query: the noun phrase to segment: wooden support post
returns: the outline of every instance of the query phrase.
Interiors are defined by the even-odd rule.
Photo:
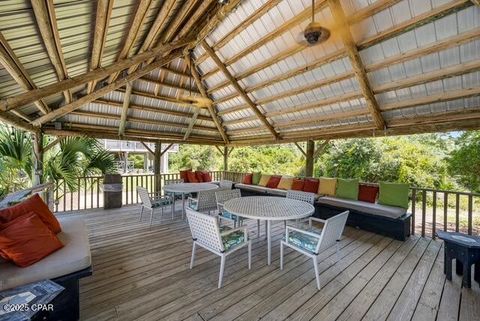
[[[314,158],[315,142],[312,140],[308,140],[307,143],[306,153],[305,158],[306,156],[305,169],[305,176],[307,177],[311,177],[313,176],[314,162]]]
[[[34,150],[33,157],[33,166],[32,185],[34,186],[39,185],[43,183],[43,157],[44,153],[43,144],[43,134],[41,131],[37,131],[32,134],[33,152]]]
[[[227,171],[228,169],[228,155],[229,157],[228,147],[226,146],[224,146],[222,154],[223,156],[223,167],[224,171]]]
[[[121,116],[119,128],[119,136],[123,136],[125,132],[126,122],[127,122],[128,110],[130,103],[130,98],[132,91],[132,84],[131,82],[127,82],[126,86],[126,90],[124,95],[124,99],[122,107],[122,111]]]
[[[161,189],[161,155],[162,157],[161,148],[161,142],[156,140],[155,144],[154,157],[154,164],[155,186],[155,191],[160,193]]]

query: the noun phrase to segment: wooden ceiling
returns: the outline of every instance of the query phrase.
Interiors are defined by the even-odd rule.
[[[477,1],[459,0],[379,0],[366,2],[358,0],[317,0],[315,4],[316,17],[332,30],[332,37],[323,44],[311,47],[297,41],[296,35],[309,23],[311,9],[309,0],[230,0],[226,5],[214,0],[132,0],[64,1],[43,0],[39,1],[12,1],[1,7],[0,40],[0,121],[31,131],[41,131],[53,135],[88,135],[100,138],[182,142],[218,145],[244,145],[295,142],[310,139],[361,137],[480,128],[480,9]],[[212,99],[213,105],[207,108],[193,107],[184,96],[194,96]]]

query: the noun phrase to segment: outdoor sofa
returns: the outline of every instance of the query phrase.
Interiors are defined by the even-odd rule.
[[[47,319],[68,321],[79,319],[79,280],[92,274],[90,247],[87,228],[82,218],[73,216],[71,217],[61,217],[57,219],[62,230],[55,235],[62,243],[63,247],[50,254],[39,261],[26,267],[21,267],[0,258],[0,291],[9,289],[35,282],[47,279],[51,280],[65,288],[51,303],[54,305],[54,311],[49,313]],[[2,214],[2,210],[0,210],[0,217]]]
[[[322,219],[327,219],[343,212],[349,210],[350,214],[347,221],[347,225],[390,237],[403,241],[410,235],[411,225],[411,214],[407,212],[407,206],[395,206],[380,204],[377,195],[369,201],[343,198],[336,194],[336,190],[330,187],[329,195],[319,193],[320,188],[315,192],[315,212],[313,216]],[[236,183],[234,187],[241,190],[243,196],[258,196],[260,195],[285,197],[287,193],[286,189],[275,187],[275,184],[261,184],[243,180],[243,183]],[[359,183],[359,186],[363,185],[367,188],[375,189],[379,192],[379,186],[376,184],[364,183]],[[337,179],[327,178],[323,179],[330,184]],[[319,180],[315,178],[306,178],[303,180]],[[318,182],[321,187],[322,181],[322,177]],[[306,192],[313,192],[312,189]]]

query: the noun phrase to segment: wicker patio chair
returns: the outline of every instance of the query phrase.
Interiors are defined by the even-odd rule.
[[[306,192],[294,190],[288,190],[286,196],[286,198],[302,201],[306,202],[312,205],[314,205],[315,198],[315,194],[313,193]],[[287,224],[287,221],[284,222],[285,228]],[[296,222],[298,226],[299,221],[297,220]]]
[[[200,246],[213,253],[221,257],[220,270],[218,284],[218,288],[222,288],[226,257],[238,250],[246,246],[248,247],[248,268],[251,269],[251,242],[248,237],[247,229],[245,228],[230,229],[225,231],[221,231],[217,218],[209,215],[186,208],[186,213],[193,240],[192,253],[190,267],[191,270],[194,265],[196,246]]]
[[[233,188],[233,182],[229,180],[221,180],[219,183],[220,188],[231,189]]]
[[[318,255],[332,246],[336,244],[337,258],[339,249],[338,244],[341,238],[350,211],[346,211],[326,220],[323,220],[311,217],[309,219],[309,225],[312,226],[312,221],[316,221],[324,223],[323,229],[320,234],[290,226],[286,226],[285,238],[281,241],[280,248],[280,269],[283,270],[283,260],[284,246],[287,246],[313,259],[313,261],[317,287],[320,291],[320,282],[318,266]]]
[[[198,192],[196,198],[190,197],[188,199],[188,207],[196,211],[203,212],[207,212],[209,215],[211,211],[215,211],[217,208],[217,204],[216,200],[215,193],[219,191],[225,190],[225,188],[217,188],[219,189],[203,191]]]

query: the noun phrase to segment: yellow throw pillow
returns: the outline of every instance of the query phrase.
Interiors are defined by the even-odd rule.
[[[266,186],[269,180],[272,175],[268,175],[262,174],[258,185],[261,186]]]
[[[321,177],[318,191],[318,194],[331,196],[335,196],[336,195],[336,191],[337,179],[335,178],[329,178]]]
[[[293,177],[286,176],[282,176],[282,177],[277,187],[278,189],[289,190],[291,189],[293,182]]]

